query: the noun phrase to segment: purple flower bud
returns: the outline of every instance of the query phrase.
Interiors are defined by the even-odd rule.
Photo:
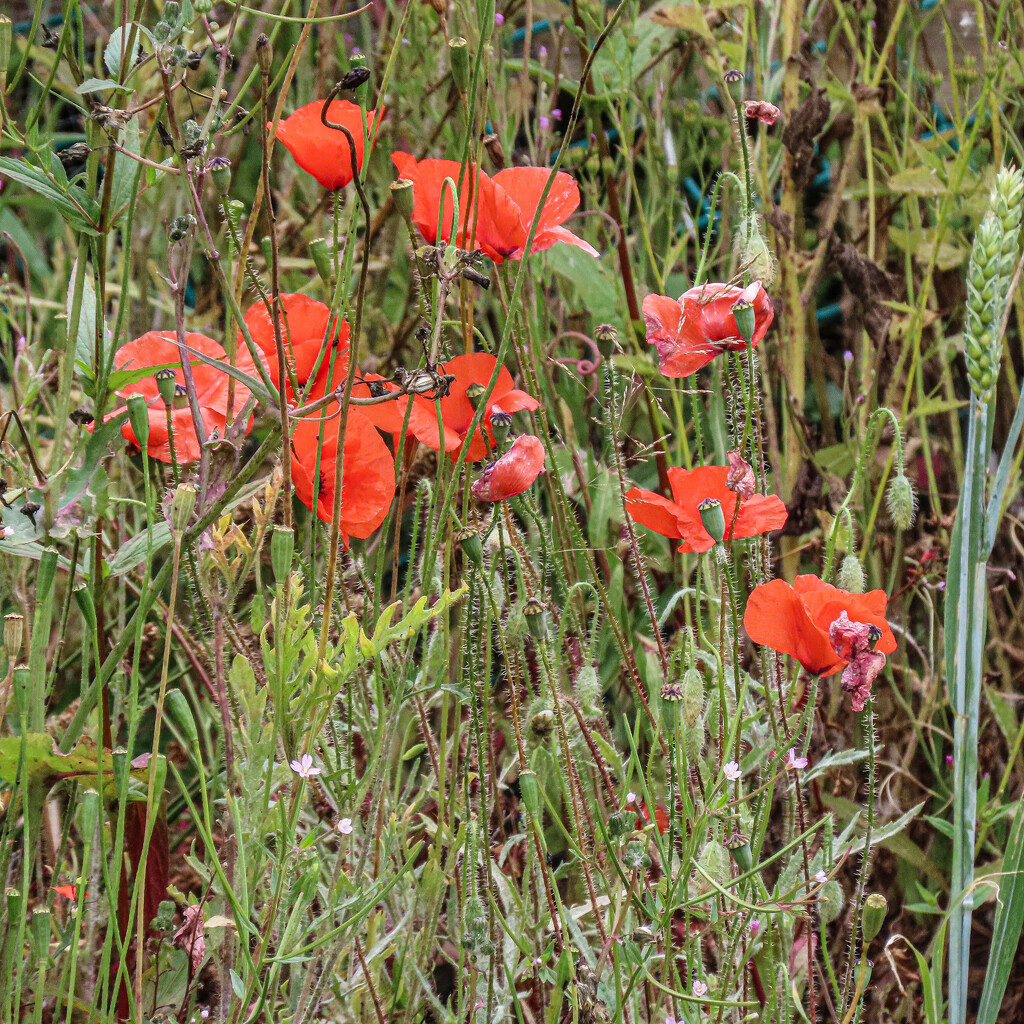
[[[545,131],[549,128],[550,120],[547,116],[541,115],[539,119],[539,123],[541,130]]]
[[[551,115],[555,121],[560,121],[562,117],[562,112],[560,108],[555,108],[551,111]]]
[[[854,353],[850,350],[845,350],[843,354],[844,364],[849,365],[853,363],[854,357]]]
[[[495,24],[500,27],[504,24],[505,18],[503,14],[497,11],[494,16]]]
[[[548,55],[548,51],[546,46],[540,45],[538,53],[539,59],[542,61],[546,59]]]

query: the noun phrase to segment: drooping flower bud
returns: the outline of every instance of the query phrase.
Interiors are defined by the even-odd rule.
[[[852,553],[845,556],[841,565],[838,577],[838,587],[851,593],[863,593],[866,583],[865,571],[858,557]]]
[[[913,523],[916,511],[916,496],[913,486],[905,475],[901,473],[893,478],[887,490],[886,499],[888,510],[895,526],[902,531],[908,530]]]
[[[320,278],[329,291],[333,289],[334,275],[334,269],[331,261],[327,240],[322,238],[316,238],[309,245],[309,251]]]
[[[831,878],[822,887],[818,895],[818,902],[817,907],[820,920],[824,924],[829,924],[837,918],[841,912],[845,897],[842,887],[836,879]]]

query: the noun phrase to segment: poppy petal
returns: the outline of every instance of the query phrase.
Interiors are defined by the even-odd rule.
[[[686,527],[681,521],[679,505],[654,492],[633,486],[625,495],[626,510],[635,521],[670,539],[679,539]]]
[[[683,317],[683,306],[677,301],[663,295],[647,295],[643,301],[642,310],[645,323],[647,343],[655,346],[658,352],[660,369],[663,375],[674,378],[681,378],[691,375],[713,360],[716,351],[708,345],[695,325],[695,317]]]
[[[344,133],[326,126],[320,119],[324,101],[315,101],[297,108],[294,113],[280,121],[277,128],[277,138],[291,154],[300,167],[315,178],[326,189],[335,190],[345,186],[353,180],[349,143]],[[362,167],[365,146],[362,110],[359,106],[346,100],[335,100],[330,103],[327,116],[330,121],[344,125],[352,135],[355,143],[357,166]],[[374,124],[377,112],[369,109],[366,113],[366,125],[376,134]]]
[[[481,501],[494,502],[506,499],[524,492],[531,486],[543,470],[545,459],[545,451],[541,440],[531,435],[520,435],[509,450],[496,461],[487,465],[481,476],[472,486],[472,492]]]

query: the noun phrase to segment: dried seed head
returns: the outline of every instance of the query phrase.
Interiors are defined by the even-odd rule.
[[[467,93],[470,76],[470,64],[467,40],[461,36],[449,40],[449,57],[452,76],[456,86],[463,95]]]
[[[178,485],[172,497],[170,519],[172,530],[177,533],[183,533],[188,526],[195,508],[197,495],[195,487],[187,482]]]
[[[20,653],[23,639],[24,623],[23,617],[19,614],[12,613],[5,616],[4,625],[4,648],[10,660],[15,661]]]
[[[273,53],[269,38],[266,34],[262,33],[258,37],[256,43],[256,54],[258,63],[262,74],[266,77],[270,75],[273,57]]]
[[[409,223],[412,217],[414,204],[414,189],[413,182],[407,179],[399,179],[390,185],[391,195],[397,210],[404,220]]]

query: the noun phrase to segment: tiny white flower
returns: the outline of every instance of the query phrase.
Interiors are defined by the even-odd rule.
[[[815,873],[814,878],[819,885],[823,885],[827,883],[829,879],[827,875],[823,870],[820,870]]]
[[[692,991],[695,996],[701,997],[707,994],[708,989],[706,984],[698,979],[693,981],[692,986]]]
[[[626,800],[627,806],[636,802],[637,798],[636,794],[632,791],[628,791],[626,795]]]
[[[313,757],[307,753],[302,755],[301,760],[291,760],[290,765],[291,769],[304,779],[321,774],[321,769],[313,765]]]
[[[665,1019],[665,1024],[679,1024],[676,1019],[668,1015]]]
[[[796,770],[805,769],[808,765],[808,759],[805,757],[796,757],[795,749],[791,748],[787,753],[785,767],[789,769]]]
[[[352,819],[348,817],[344,817],[338,821],[336,828],[338,832],[344,835],[350,835],[353,831]]]
[[[0,539],[8,539],[14,536],[15,532],[14,528],[10,526],[0,527]]]
[[[728,761],[723,768],[723,773],[728,781],[734,782],[739,780],[742,776],[742,772],[739,765],[736,761]]]

